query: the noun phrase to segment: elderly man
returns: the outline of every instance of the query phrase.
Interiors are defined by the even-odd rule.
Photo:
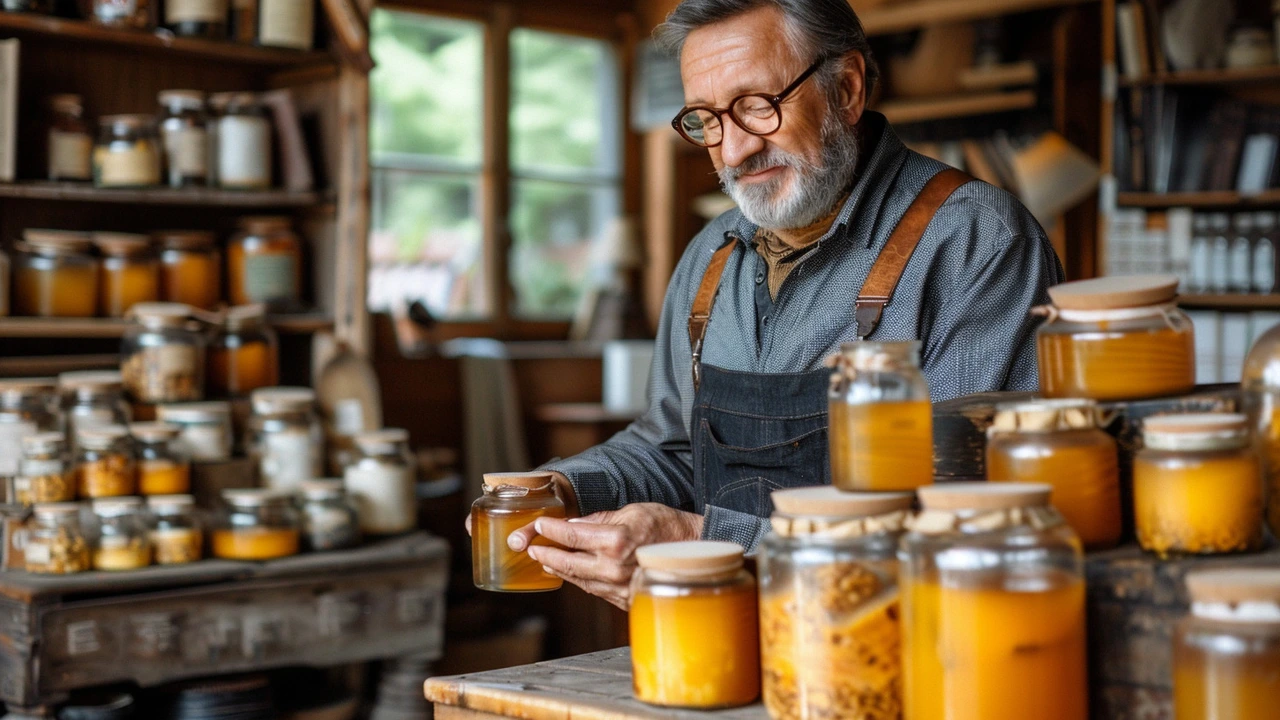
[[[674,273],[665,299],[650,385],[651,409],[627,430],[578,456],[549,464],[573,520],[542,519],[510,536],[508,543],[565,579],[626,609],[635,548],[648,543],[700,539],[734,540],[752,551],[765,531],[774,488],[828,483],[825,358],[853,339],[922,341],[922,365],[934,401],[990,390],[1035,390],[1037,382],[1030,307],[1047,301],[1046,288],[1062,280],[1062,269],[1039,224],[1014,197],[905,148],[883,116],[865,108],[878,74],[864,33],[847,0],[683,0],[658,31],[659,40],[679,56],[687,103],[673,124],[688,142],[706,148],[737,208],[714,221],[693,240]],[[561,547],[529,544],[538,533]]]

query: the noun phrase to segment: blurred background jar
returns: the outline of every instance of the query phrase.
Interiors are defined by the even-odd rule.
[[[27,535],[24,548],[25,568],[27,572],[43,574],[68,574],[90,570],[90,554],[88,541],[80,520],[80,503],[44,503],[34,506],[32,516],[27,525]]]
[[[259,10],[258,18],[257,41],[259,45],[305,50],[312,50],[314,39],[314,11],[315,3],[308,0],[256,0]]]
[[[166,182],[171,188],[202,187],[207,184],[208,153],[204,93],[196,90],[167,90],[159,93],[160,119],[159,129],[164,152]],[[208,0],[175,0],[166,5],[167,11],[178,5],[198,5]]]
[[[217,162],[219,187],[231,190],[268,190],[272,183],[272,147],[271,140],[272,128],[267,109],[253,93],[236,93],[227,98],[225,107],[218,119]]]
[[[58,94],[49,97],[51,119],[47,137],[47,178],[51,181],[89,181],[93,180],[92,167],[93,140],[88,124],[83,117],[83,105],[81,96],[73,94]]]
[[[122,375],[117,371],[75,371],[59,374],[58,381],[62,411],[68,440],[74,445],[80,430],[107,425],[127,425],[131,418],[131,411],[125,396]]]
[[[227,0],[167,0],[164,4],[164,25],[176,35],[182,37],[196,37],[214,39],[225,39],[227,35],[227,21],[228,9]]]
[[[177,426],[180,430],[175,446],[193,460],[203,462],[221,462],[231,459],[234,442],[230,405],[225,402],[210,401],[204,402],[159,405],[156,409],[158,421]]]
[[[18,471],[19,459],[23,453],[23,439],[44,432],[60,431],[61,424],[56,401],[57,380],[53,378],[31,378],[27,379],[0,379],[0,478],[13,477]]]
[[[223,491],[224,508],[219,515],[213,531],[212,547],[214,556],[225,559],[240,560],[265,560],[294,555],[299,552],[299,519],[289,494],[269,489],[238,489]]]
[[[297,310],[301,305],[302,265],[302,242],[293,229],[290,217],[267,217],[246,217],[239,220],[240,232],[230,240],[227,251],[228,277],[228,299],[233,305],[264,304],[274,311]]]
[[[10,312],[9,303],[9,298],[11,294],[12,282],[12,267],[10,259],[7,253],[2,249],[0,249],[0,318],[8,316]]]
[[[136,464],[133,447],[126,427],[119,425],[105,425],[79,429],[76,439],[75,469],[79,497],[87,499],[136,495]]]
[[[266,324],[266,307],[260,304],[228,308],[210,341],[208,356],[208,394],[219,397],[244,397],[256,389],[278,385],[279,367],[278,339],[274,330]]]
[[[346,468],[344,479],[347,490],[354,499],[359,510],[361,531],[368,534],[383,535],[406,532],[416,527],[416,462],[408,447],[409,437],[406,429],[384,429],[356,435],[354,439],[358,454],[354,464]]]
[[[93,236],[93,242],[100,252],[99,309],[103,316],[118,318],[124,317],[131,308],[139,303],[154,302],[160,299],[160,266],[159,259],[153,250],[148,236],[124,233],[96,232]]]
[[[88,236],[82,233],[33,229],[23,231],[23,240],[15,244],[13,280],[13,314],[19,316],[56,317],[92,317],[96,315],[99,292],[98,262],[90,253],[92,244]]]
[[[189,493],[191,487],[190,472],[190,458],[176,443],[181,433],[181,427],[161,422],[146,423],[136,423],[129,426],[130,432],[135,441],[138,473],[138,493],[145,496],[158,495],[177,495]]]
[[[246,440],[246,449],[256,465],[260,482],[266,488],[292,492],[302,481],[321,477],[323,456],[323,430],[315,408],[315,392],[308,388],[294,387],[260,388],[251,394],[252,413]]]
[[[182,303],[203,310],[212,310],[220,304],[222,295],[222,271],[221,254],[216,244],[216,236],[213,232],[192,230],[169,230],[155,232],[152,236],[161,249],[161,297],[164,301]]]
[[[155,187],[161,183],[161,169],[162,161],[158,135],[152,115],[124,114],[100,117],[98,140],[94,150],[94,178],[96,186],[104,188],[144,188]]]
[[[126,330],[122,343],[122,373],[126,389],[136,402],[152,404],[203,400],[204,385],[205,337],[193,324],[190,307],[179,303],[141,303],[130,310],[132,322]]]
[[[85,0],[91,3],[92,14],[88,16],[95,22],[106,26],[134,29],[148,29],[151,25],[151,16],[150,12],[151,0]]]
[[[95,499],[90,505],[96,520],[91,547],[92,568],[96,570],[109,571],[132,570],[149,566],[152,561],[152,550],[141,498],[133,497]]]
[[[348,496],[342,479],[320,479],[301,482],[299,486],[302,498],[301,513],[302,538],[305,548],[312,551],[327,551],[351,548],[359,545],[361,537],[359,517],[355,504]]]
[[[172,495],[155,495],[147,498],[147,508],[151,517],[149,537],[153,548],[155,564],[161,565],[183,564],[200,560],[203,554],[203,531],[197,513],[193,496],[184,494]]]
[[[60,432],[42,432],[23,438],[19,468],[13,484],[14,493],[10,500],[28,506],[36,503],[67,502],[76,500],[75,476],[70,463],[65,436]]]
[[[52,0],[4,0],[0,3],[0,7],[6,12],[48,14],[52,14],[54,10]]]

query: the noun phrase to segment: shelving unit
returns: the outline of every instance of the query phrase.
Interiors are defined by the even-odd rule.
[[[34,318],[13,317],[0,319],[0,338],[121,338],[129,324],[125,320],[110,318]],[[331,316],[321,313],[269,316],[268,321],[280,334],[309,334],[333,329],[334,322]]]
[[[1036,93],[1032,90],[969,94],[941,97],[892,100],[880,103],[876,109],[885,115],[891,123],[902,124],[997,113],[1035,108],[1037,101]]]
[[[1272,189],[1258,194],[1244,194],[1232,191],[1215,192],[1171,193],[1122,192],[1117,194],[1117,205],[1123,207],[1162,208],[1181,207],[1202,208],[1245,209],[1280,205],[1280,189]]]
[[[302,208],[313,207],[332,202],[332,194],[323,192],[292,192],[278,189],[256,192],[243,192],[200,188],[100,189],[89,184],[39,181],[26,181],[14,183],[0,183],[0,198],[82,202],[91,203],[114,203],[200,207],[243,208]]]
[[[1180,295],[1178,299],[1179,305],[1187,308],[1226,310],[1275,310],[1280,309],[1280,295],[1250,295],[1246,294],[1230,295],[1192,295]]]
[[[898,2],[885,7],[858,12],[867,35],[881,35],[918,29],[927,25],[944,24],[1089,3],[1095,0],[918,0],[914,2]],[[858,1],[854,0],[852,4],[858,11]]]

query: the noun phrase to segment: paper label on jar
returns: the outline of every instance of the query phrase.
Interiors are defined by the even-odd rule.
[[[300,482],[318,477],[320,468],[318,449],[312,442],[310,435],[304,432],[281,432],[264,435],[260,467],[263,484],[270,488],[280,490],[294,490]]]
[[[296,299],[298,295],[296,258],[289,254],[247,256],[244,260],[244,277],[243,288],[248,301],[252,303]]]
[[[158,185],[160,180],[159,167],[159,159],[152,144],[145,141],[139,141],[126,150],[109,150],[105,148],[95,149],[95,156],[99,185],[111,187],[132,187]]]
[[[30,422],[9,423],[0,423],[0,476],[12,476],[18,472],[20,460],[22,455],[22,439],[37,432],[37,424]]]
[[[224,428],[220,426],[200,425],[190,425],[183,428],[179,440],[182,447],[191,455],[192,459],[202,461],[220,461],[227,460],[230,456],[230,443]]]
[[[271,167],[272,155],[269,123],[265,117],[253,116],[226,116],[218,122],[218,178],[221,186],[232,188],[269,188],[272,178]]]
[[[356,499],[360,518],[361,529],[366,532],[377,534],[401,532],[412,528],[416,522],[416,505],[414,501],[413,475],[410,469],[382,463],[364,461],[348,468],[345,473],[345,483],[350,494]]]
[[[50,129],[48,141],[49,156],[48,161],[49,179],[66,180],[92,180],[92,140],[87,133],[70,133]]]
[[[25,459],[20,464],[20,472],[24,478],[32,478],[45,477],[53,475],[61,475],[64,471],[64,466],[62,460],[52,459]]]
[[[185,22],[225,23],[227,11],[227,0],[168,0],[165,4],[165,14],[166,24],[175,24]]]
[[[166,154],[171,174],[176,174],[181,177],[204,177],[207,172],[208,140],[205,129],[196,127],[184,127],[178,130],[165,130],[164,135]]]
[[[196,348],[188,345],[167,345],[155,349],[153,358],[156,365],[157,374],[162,377],[179,376],[190,376],[196,374],[197,360]]]
[[[261,45],[285,47],[309,51],[313,47],[314,25],[314,0],[260,0],[259,21],[259,41]]]
[[[49,564],[51,559],[51,549],[50,544],[44,541],[35,541],[28,537],[24,550],[26,560],[29,565],[35,565],[40,566]]]

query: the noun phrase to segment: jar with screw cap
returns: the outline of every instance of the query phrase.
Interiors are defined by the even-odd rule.
[[[241,560],[266,560],[295,555],[299,550],[299,519],[290,494],[270,489],[241,489],[223,491],[224,508],[214,528],[212,546],[214,555],[219,558]]]
[[[76,499],[75,476],[70,464],[65,437],[61,432],[44,432],[24,437],[21,444],[22,450],[18,471],[14,480],[15,501],[23,505],[46,503],[69,502]]]
[[[358,510],[348,496],[342,479],[319,479],[306,481],[299,485],[302,495],[302,535],[305,547],[313,551],[326,551],[350,548],[359,545],[361,536]]]
[[[208,364],[208,389],[210,394],[221,397],[243,397],[258,389],[278,385],[279,365],[278,339],[276,333],[266,322],[266,307],[260,304],[228,308],[222,316],[209,347]]]
[[[359,454],[354,464],[347,468],[344,475],[346,487],[359,509],[361,530],[369,534],[390,534],[409,531],[416,526],[416,462],[408,449],[408,431],[401,429],[385,429],[356,435],[354,439]]]
[[[549,574],[526,553],[512,551],[506,542],[510,534],[542,517],[564,518],[565,514],[564,502],[555,493],[552,473],[534,471],[526,473],[485,473],[483,481],[483,494],[471,507],[473,580],[477,588],[502,592],[539,592],[559,589],[563,583],[560,578]],[[538,536],[533,539],[533,544],[550,544],[545,538]]]
[[[86,536],[80,521],[80,506],[77,502],[39,504],[34,506],[32,517],[28,522],[24,549],[25,567],[26,572],[44,574],[68,574],[90,570],[90,552]]]
[[[0,478],[13,477],[18,471],[18,461],[23,451],[22,442],[24,438],[38,433],[60,430],[60,420],[55,401],[57,382],[54,378],[24,378],[20,379],[0,379]]]

